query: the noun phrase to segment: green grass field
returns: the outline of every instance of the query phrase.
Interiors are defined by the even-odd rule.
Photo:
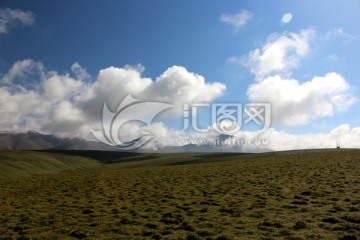
[[[30,151],[0,151],[0,178],[14,177],[21,176],[27,176],[39,174],[44,174],[57,173],[67,171],[73,171],[87,169],[99,168],[102,164],[95,160],[88,157],[85,157],[73,155],[66,155],[59,153],[53,153]]]
[[[340,239],[345,240],[360,239],[360,150],[341,150],[303,151],[257,154],[125,154],[109,152],[0,152],[0,239],[219,239]],[[6,169],[13,169],[9,174]],[[16,175],[29,175],[20,177]]]

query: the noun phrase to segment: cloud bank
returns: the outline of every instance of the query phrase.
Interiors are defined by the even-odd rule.
[[[130,94],[142,101],[160,101],[169,103],[175,106],[172,111],[168,112],[167,117],[175,117],[180,115],[184,103],[191,104],[197,102],[210,102],[224,93],[226,89],[226,85],[219,83],[206,83],[204,76],[188,71],[185,67],[175,66],[171,67],[154,80],[142,76],[143,66],[109,67],[101,70],[93,83],[88,80],[89,76],[85,69],[81,67],[79,63],[74,63],[71,68],[73,73],[60,74],[55,71],[47,71],[42,63],[29,59],[16,62],[0,81],[0,125],[0,129],[14,132],[32,130],[64,136],[75,136],[88,137],[90,128],[95,129],[101,127],[102,108],[105,101],[111,110],[115,111],[124,97]]]
[[[210,127],[208,133],[195,133],[190,136],[185,136],[183,132],[167,128],[167,127],[160,123],[157,123],[144,128],[152,133],[157,141],[145,145],[145,149],[154,150],[160,150],[164,147],[169,146],[180,146],[189,144],[198,146],[204,151],[235,152],[256,152],[279,151],[299,149],[318,149],[335,148],[339,140],[341,147],[350,148],[359,148],[360,136],[360,127],[351,128],[349,124],[342,124],[326,133],[317,133],[293,134],[271,128],[264,131],[239,131],[229,138],[223,138]]]

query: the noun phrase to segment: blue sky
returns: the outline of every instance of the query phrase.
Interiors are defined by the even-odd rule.
[[[267,89],[265,83],[267,78],[280,75],[282,80],[294,79],[301,85],[311,81],[315,76],[324,77],[323,81],[329,81],[324,85],[313,83],[306,94],[312,94],[322,87],[331,89],[320,92],[327,99],[336,96],[340,104],[345,103],[346,108],[342,109],[333,102],[324,102],[324,109],[332,105],[334,111],[319,113],[320,105],[315,108],[304,104],[314,105],[309,98],[300,103],[300,107],[294,103],[291,108],[302,108],[305,113],[309,112],[308,120],[298,121],[278,117],[272,128],[277,131],[295,135],[314,134],[326,134],[343,124],[348,124],[350,130],[360,126],[360,120],[356,113],[360,110],[357,100],[359,96],[360,28],[357,23],[360,15],[360,2],[355,0],[343,1],[169,1],[80,1],[14,1],[1,1],[0,8],[4,11],[18,10],[31,15],[31,23],[14,18],[10,19],[6,27],[6,32],[0,32],[0,71],[3,83],[16,62],[31,59],[32,69],[37,63],[36,72],[22,74],[23,80],[18,80],[30,91],[32,84],[41,85],[39,75],[53,71],[60,77],[68,73],[77,81],[71,69],[74,63],[79,63],[81,71],[86,69],[87,76],[82,82],[95,83],[99,77],[99,72],[112,66],[119,68],[124,66],[141,64],[145,69],[142,73],[142,78],[149,78],[153,81],[173,66],[182,66],[189,72],[198,74],[204,77],[206,84],[221,83],[226,89],[205,99],[195,98],[207,102],[238,102],[245,103],[257,100],[276,100],[276,96],[257,98],[248,94],[251,85],[257,84],[260,90]],[[11,114],[3,109],[3,114],[7,114],[9,120],[0,124],[3,130],[28,130],[32,127],[39,131],[56,133],[60,127],[43,128],[50,123],[37,120],[47,116],[31,112],[21,115],[13,125],[11,121],[15,121]],[[272,43],[282,45],[286,55],[282,60],[286,62],[295,61],[282,69],[274,69],[261,76],[256,71],[261,71],[261,56]],[[234,22],[230,23],[223,19],[239,16],[245,12],[249,13],[250,17],[237,27]],[[178,123],[182,118],[178,116],[169,120],[165,118],[164,123],[172,129],[180,129]],[[257,48],[261,53],[256,60],[250,61],[250,53]],[[286,23],[281,20],[285,13],[292,13],[292,20]],[[66,99],[80,111],[84,111],[72,99]],[[308,50],[299,54],[301,46],[295,44],[305,44]],[[299,112],[288,111],[295,117],[305,115]],[[284,102],[278,109],[283,113],[287,108]],[[34,122],[26,127],[20,127],[25,121]],[[16,92],[8,90],[9,85],[1,85],[15,96]],[[338,94],[332,87],[345,89]],[[307,91],[308,87],[299,87],[298,91]],[[303,38],[301,43],[295,41],[296,37]],[[271,95],[277,93],[278,89],[267,93]],[[41,95],[44,89],[40,89],[37,94]],[[303,30],[309,35],[300,35]],[[339,74],[325,77],[329,73]],[[35,119],[30,120],[32,115],[36,115]],[[329,79],[336,79],[333,84]]]

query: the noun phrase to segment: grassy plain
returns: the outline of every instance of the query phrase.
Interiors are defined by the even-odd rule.
[[[219,239],[340,239],[345,240],[360,239],[360,150],[301,151],[277,153],[253,154],[132,154],[121,156],[108,153],[94,153],[80,152],[75,154],[46,153],[51,156],[58,154],[59,159],[65,159],[72,164],[78,160],[95,161],[96,165],[82,168],[84,170],[64,169],[60,174],[44,174],[21,177],[3,177],[0,181],[0,239]]]

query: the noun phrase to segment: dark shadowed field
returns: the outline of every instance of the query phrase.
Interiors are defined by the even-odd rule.
[[[0,239],[216,239],[220,240],[235,239],[360,239],[360,150],[339,150],[303,151],[257,154],[130,154],[124,157],[104,153],[103,160],[99,152],[54,153],[36,152],[21,152],[22,157],[17,157],[8,152],[0,154]],[[23,164],[30,164],[37,172],[24,170]],[[9,164],[13,164],[12,174],[6,174]],[[41,174],[41,168],[56,174]],[[34,162],[38,156],[43,158],[40,165]],[[21,169],[20,175],[15,169]],[[81,160],[81,165],[75,163]]]

